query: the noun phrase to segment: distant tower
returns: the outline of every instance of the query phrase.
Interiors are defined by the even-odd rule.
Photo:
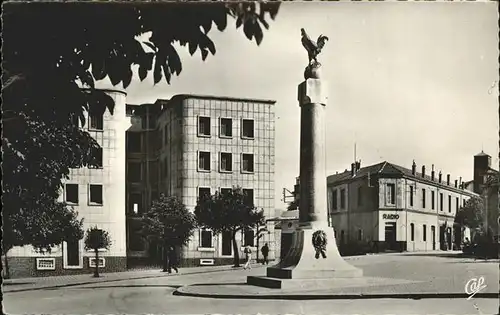
[[[474,164],[473,191],[476,193],[481,194],[482,188],[484,181],[484,177],[489,169],[491,168],[491,156],[481,151],[482,152],[474,156]]]

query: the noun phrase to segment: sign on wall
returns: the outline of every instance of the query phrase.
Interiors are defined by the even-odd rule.
[[[391,220],[395,220],[399,219],[399,215],[397,214],[383,214],[382,218],[384,219]]]

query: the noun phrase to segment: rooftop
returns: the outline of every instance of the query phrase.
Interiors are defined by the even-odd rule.
[[[411,177],[417,179],[422,180],[431,184],[445,186],[452,189],[459,189],[454,187],[454,182],[450,182],[450,186],[446,184],[446,177],[442,179],[442,183],[439,183],[439,172],[436,172],[434,179],[429,175],[422,176],[422,173],[416,172],[413,174],[411,169],[406,168],[390,162],[385,161],[380,163],[369,166],[363,167],[358,170],[353,177],[350,169],[338,174],[327,176],[327,184],[332,184],[341,182],[349,180],[353,178],[365,177],[369,174],[374,176],[375,175],[391,175]]]

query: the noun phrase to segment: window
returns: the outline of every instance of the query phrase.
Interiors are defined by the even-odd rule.
[[[426,204],[426,190],[424,189],[422,189],[422,208],[424,208],[425,210]]]
[[[443,211],[444,209],[444,197],[443,193],[440,193],[440,210]]]
[[[395,185],[394,183],[390,183],[388,184],[387,185],[387,203],[391,204],[395,204]]]
[[[345,191],[346,193],[345,189],[341,189],[340,192],[340,207],[341,209],[345,209],[346,205],[345,204]]]
[[[199,118],[198,116],[198,136],[210,136],[211,134],[211,126],[210,117],[204,117],[200,116]]]
[[[220,121],[220,136],[223,137],[232,137],[232,119],[230,118],[221,118]]]
[[[163,137],[164,135],[164,142],[165,146],[167,144],[168,136],[168,129],[166,125],[164,127]]]
[[[358,231],[358,241],[361,241],[362,239],[362,231],[360,228]]]
[[[242,137],[248,139],[253,139],[254,137],[254,121],[250,119],[242,119]]]
[[[65,187],[65,201],[68,203],[74,204],[78,204],[79,200],[78,184],[66,184]]]
[[[431,207],[434,211],[435,207],[435,192],[433,191],[431,191]]]
[[[141,163],[135,162],[129,162],[128,165],[128,180],[132,182],[141,182],[142,176],[141,167]]]
[[[414,241],[414,225],[412,222],[410,225],[410,235],[411,241]]]
[[[211,248],[213,247],[212,242],[212,231],[206,229],[202,229],[200,232],[200,247],[203,248]]]
[[[66,242],[66,266],[71,267],[78,267],[81,265],[80,262],[80,255],[79,240],[69,240],[67,241]]]
[[[230,153],[221,152],[220,155],[220,171],[223,172],[232,172],[232,154]]]
[[[102,168],[103,166],[103,149],[101,148],[93,148],[91,151],[92,159],[95,164],[96,165],[90,166],[89,164],[89,168]]]
[[[94,130],[103,130],[103,115],[90,115],[89,118],[89,129]]]
[[[337,189],[334,189],[332,193],[332,208],[335,210],[337,210]]]
[[[410,206],[413,206],[414,202],[414,187],[412,186],[410,186]]]
[[[255,246],[254,243],[255,238],[255,234],[254,230],[250,229],[244,232],[244,246],[251,246],[251,247]]]
[[[137,153],[141,152],[141,133],[135,132],[127,132],[127,150],[131,152]]]
[[[142,212],[142,206],[143,202],[142,197],[142,193],[131,193],[129,196],[129,212],[132,214],[141,214]]]
[[[232,190],[231,188],[221,188],[220,191],[220,193],[224,195],[225,194],[229,194],[233,191]]]
[[[198,165],[199,171],[209,171],[211,170],[210,163],[211,161],[210,156],[210,152],[199,151],[199,158]]]
[[[211,195],[211,191],[210,187],[199,187],[198,190],[198,198],[202,197],[203,196],[209,196]]]
[[[423,241],[426,242],[426,238],[427,238],[426,236],[427,232],[426,234],[427,229],[426,231],[426,226],[424,223],[423,228]]]
[[[362,187],[358,187],[358,192],[357,196],[358,200],[358,206],[362,206],[362,202],[363,198],[362,193]]]
[[[128,234],[128,246],[129,250],[134,251],[144,251],[145,249],[145,242],[141,234],[140,233],[141,227],[137,225],[129,225]]]
[[[244,196],[244,201],[245,205],[252,207],[254,206],[254,193],[253,189],[243,189]]]
[[[254,158],[253,154],[242,154],[242,171],[245,172],[250,173],[254,172]]]
[[[103,186],[101,185],[93,185],[91,184],[89,188],[89,202],[92,204],[102,205],[103,203]]]
[[[460,211],[459,210],[459,199],[460,198],[456,197],[456,212]]]
[[[451,212],[452,206],[452,199],[450,194],[448,197],[448,208],[449,212]]]

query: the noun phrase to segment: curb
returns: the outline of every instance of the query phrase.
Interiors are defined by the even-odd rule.
[[[171,295],[179,296],[219,299],[238,299],[261,300],[335,300],[352,299],[356,300],[365,299],[411,299],[415,300],[426,299],[467,299],[469,295],[462,293],[425,293],[383,294],[317,294],[313,295],[299,294],[290,294],[250,295],[223,294],[219,295],[211,294],[195,293],[181,292],[182,288],[178,288]],[[474,295],[475,300],[476,298],[498,299],[499,295],[496,293],[478,293]]]
[[[116,282],[130,280],[137,280],[153,278],[170,277],[175,277],[185,275],[212,273],[227,271],[231,270],[236,269],[231,266],[223,269],[215,270],[211,270],[192,272],[188,273],[174,274],[164,274],[143,276],[133,277],[121,279],[104,279],[101,281],[84,281],[75,283],[63,284],[49,285],[36,287],[15,289],[9,290],[5,290],[5,285],[2,286],[2,293],[6,294],[10,293],[31,291],[69,287],[83,285],[105,283]]]

